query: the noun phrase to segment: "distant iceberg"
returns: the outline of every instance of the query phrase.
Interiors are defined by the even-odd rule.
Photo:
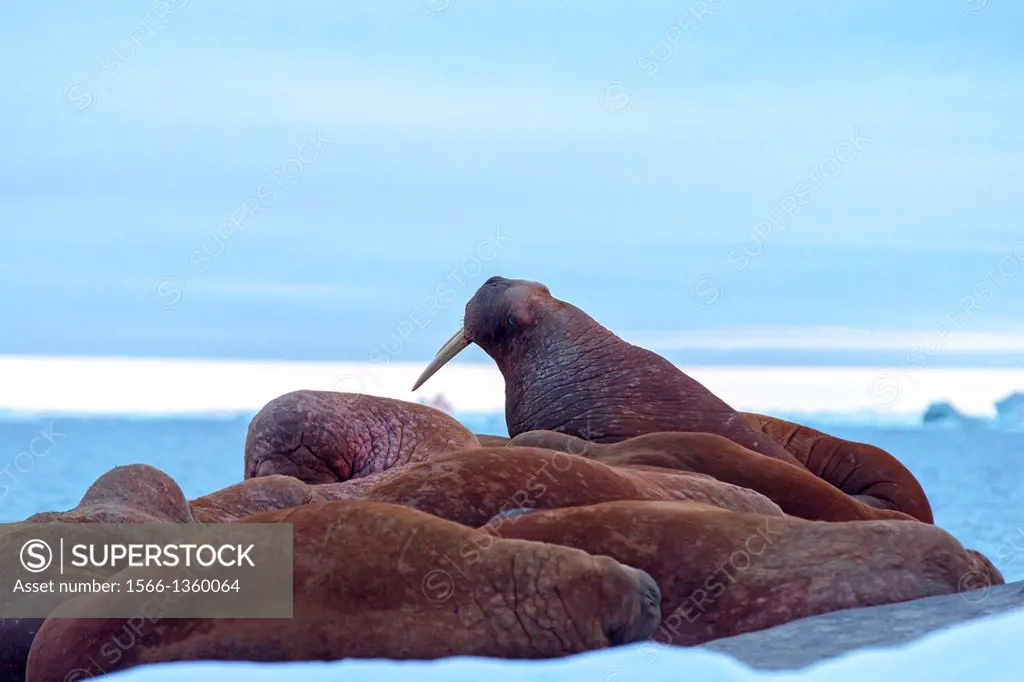
[[[421,398],[417,399],[418,403],[428,406],[446,413],[450,415],[454,415],[454,406],[445,398],[443,394],[439,394],[434,397],[429,399]]]
[[[995,403],[996,413],[995,424],[1001,428],[1018,430],[1019,429],[1024,429],[1024,392],[1016,392]]]
[[[1005,430],[1024,430],[1024,392],[1017,391],[994,403],[995,413],[994,417],[983,417],[968,415],[960,411],[948,401],[939,401],[930,403],[920,419],[923,426],[937,426],[961,428],[966,427],[984,427]]]
[[[930,403],[922,417],[922,424],[926,426],[952,426],[956,427],[973,426],[981,426],[984,422],[981,418],[966,415],[958,410],[948,401]]]

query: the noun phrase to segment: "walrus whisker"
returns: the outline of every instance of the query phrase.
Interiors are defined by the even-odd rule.
[[[412,387],[412,391],[416,390],[421,386],[442,367],[455,357],[459,353],[472,343],[466,338],[464,328],[461,328],[448,339],[438,352],[433,360],[428,365]]]

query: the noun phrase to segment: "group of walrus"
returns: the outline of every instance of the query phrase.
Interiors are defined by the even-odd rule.
[[[290,523],[294,525],[293,619],[164,619],[135,630],[132,642],[104,672],[155,662],[182,660],[292,661],[355,658],[430,659],[461,654],[524,659],[554,657],[646,640],[686,647],[835,610],[906,601],[1004,582],[990,560],[934,525],[930,503],[917,479],[888,452],[769,416],[737,412],[663,357],[624,341],[538,282],[491,277],[467,302],[463,326],[428,365],[414,390],[468,345],[477,344],[495,361],[505,380],[508,438],[472,433],[452,417],[425,405],[354,393],[297,390],[272,400],[251,421],[245,442],[243,482],[190,501],[167,475],[147,465],[120,466],[95,481],[75,510],[35,514],[28,522],[143,523]],[[101,647],[128,630],[124,619],[5,620],[0,658],[12,680],[59,682],[102,659]]]

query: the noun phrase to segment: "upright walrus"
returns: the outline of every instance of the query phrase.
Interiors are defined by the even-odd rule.
[[[413,391],[471,343],[476,343],[497,363],[506,383],[506,421],[510,437],[532,430],[552,430],[577,435],[594,442],[609,443],[648,433],[672,431],[716,433],[759,453],[799,466],[793,454],[758,430],[746,418],[663,357],[621,339],[577,307],[553,297],[546,285],[526,280],[512,280],[497,276],[489,278],[466,304],[464,326],[447,341],[416,382]]]

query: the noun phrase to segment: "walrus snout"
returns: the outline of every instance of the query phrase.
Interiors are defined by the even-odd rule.
[[[1005,584],[1005,579],[1001,572],[991,561],[987,556],[976,550],[972,549],[966,549],[967,554],[971,569],[969,572],[976,576],[974,580],[975,583],[974,587],[989,587],[995,585],[1001,585]],[[966,588],[968,581],[961,578],[961,586]]]
[[[642,607],[645,618],[644,623],[653,622],[650,632],[643,635],[643,639],[653,634],[661,620],[661,591],[657,583],[651,575],[640,569],[635,569],[638,575],[638,581],[640,585],[640,591],[642,598]]]
[[[616,629],[609,633],[609,645],[615,646],[652,638],[661,623],[661,590],[652,576],[645,571],[627,566],[636,575],[637,591],[637,600],[632,620],[620,628]]]
[[[541,318],[537,311],[555,301],[546,285],[533,281],[492,276],[478,289],[466,304],[463,327],[456,331],[444,344],[414,383],[412,390],[416,390],[445,365],[474,342],[493,356],[495,346],[503,345],[523,330],[532,326]]]

